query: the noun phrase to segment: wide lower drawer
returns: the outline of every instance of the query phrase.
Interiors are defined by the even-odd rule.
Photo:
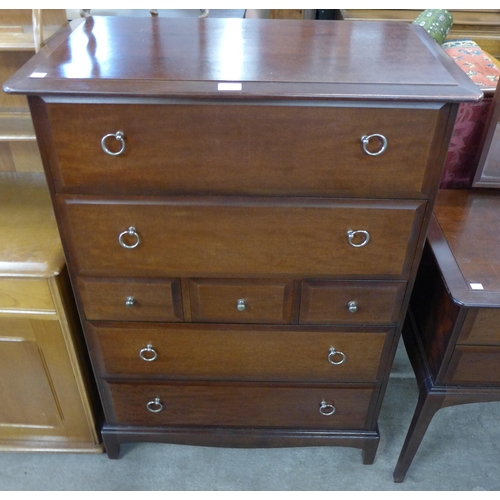
[[[291,323],[293,311],[293,281],[245,280],[213,280],[201,279],[189,281],[189,293],[191,309],[191,318],[193,322],[259,323]]]
[[[457,345],[450,361],[448,369],[443,382],[448,384],[475,385],[481,384],[486,385],[500,385],[500,346],[469,346]]]
[[[175,322],[183,320],[183,313],[181,293],[179,280],[166,280],[108,279],[77,277],[78,285],[84,308],[86,319],[91,320],[151,321],[164,321]]]
[[[181,425],[280,427],[359,429],[365,428],[373,387],[341,387],[329,386],[299,387],[274,385],[185,383],[162,384],[109,383],[115,418],[107,414],[108,424],[152,426]]]
[[[432,143],[441,144],[441,137],[435,137],[442,111],[441,104],[415,107],[393,106],[310,106],[283,102],[278,105],[249,105],[204,103],[188,104],[46,104],[56,152],[52,166],[58,188],[73,192],[131,194],[144,192],[162,194],[250,194],[271,195],[389,197],[422,198],[428,196],[432,184],[426,176],[427,165],[434,152]],[[387,141],[387,148],[380,154],[372,156],[364,152],[362,138],[373,134],[383,136]],[[375,136],[368,141],[367,150],[377,154],[383,146],[382,138]],[[111,153],[123,152],[115,156],[106,153],[100,143],[105,136],[104,145]],[[409,123],[418,133],[408,133]]]
[[[301,324],[339,323],[348,324],[397,324],[406,287],[406,282],[360,281],[303,281],[302,285],[300,319]]]
[[[148,325],[141,326],[126,324],[111,326],[103,324],[89,324],[87,330],[100,350],[101,376],[125,376],[182,379],[277,381],[351,381],[372,382],[376,380],[384,345],[389,329],[375,328],[358,329],[287,327],[277,326],[273,327],[233,325]]]
[[[339,200],[296,198],[189,198],[185,197],[159,198],[146,202],[142,199],[101,199],[94,197],[59,196],[58,200],[63,218],[65,246],[69,247],[72,267],[81,274],[97,276],[188,277],[266,277],[280,275],[297,275],[320,277],[335,275],[408,278],[426,202],[412,201]]]

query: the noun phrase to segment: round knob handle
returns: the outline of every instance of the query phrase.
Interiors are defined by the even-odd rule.
[[[319,410],[320,414],[325,416],[329,416],[334,414],[336,410],[335,406],[333,404],[323,401],[320,403],[320,407]]]
[[[113,134],[113,133],[105,135],[101,140],[101,146],[104,152],[109,155],[113,156],[117,156],[123,153],[125,149],[125,145],[124,134],[122,131],[118,131]],[[108,149],[106,145],[106,141],[110,138],[115,138],[120,144],[120,148],[118,151],[114,152]]]
[[[339,351],[332,347],[329,351],[328,358],[329,363],[333,365],[339,365],[343,364],[346,360],[346,356],[343,352]]]
[[[361,137],[362,146],[365,153],[371,156],[376,156],[382,154],[386,150],[387,146],[387,141],[386,137],[380,134],[372,134],[370,135],[365,135]],[[378,151],[372,152],[367,148],[372,138],[378,138],[381,143],[380,149]]]
[[[139,357],[143,360],[147,362],[151,362],[157,359],[158,355],[158,354],[150,343],[147,346],[139,351]]]
[[[126,307],[130,308],[134,306],[136,302],[134,297],[133,296],[129,296],[126,298],[125,305]]]
[[[246,303],[245,299],[239,299],[237,302],[237,303],[236,307],[238,311],[244,311],[246,308]]]
[[[350,313],[354,313],[357,312],[358,308],[357,303],[354,301],[349,301],[347,305],[347,308]]]
[[[349,244],[354,247],[358,248],[363,246],[367,244],[370,240],[370,236],[368,232],[364,230],[348,230],[347,232],[348,240]],[[355,243],[356,237],[358,235],[360,235],[362,239],[361,243]]]
[[[135,227],[129,227],[128,229],[119,234],[118,241],[119,239],[119,243],[123,248],[130,249],[136,248],[140,243],[140,239],[139,235],[136,231]]]
[[[148,402],[146,406],[147,410],[153,413],[157,413],[162,411],[163,409],[163,405],[159,397],[155,397],[154,400]]]

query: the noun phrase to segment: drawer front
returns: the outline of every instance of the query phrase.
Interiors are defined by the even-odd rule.
[[[289,106],[219,104],[197,105],[47,104],[56,151],[54,174],[60,188],[67,192],[119,194],[147,193],[168,194],[239,194],[424,198],[429,192],[430,180],[425,178],[427,164],[433,156],[432,144],[441,112],[438,105],[408,109],[403,107]],[[371,156],[363,151],[361,136],[381,134],[387,139],[387,148],[381,155]],[[124,152],[117,156],[106,154],[101,146],[101,138],[119,131],[124,133]],[[122,146],[122,141],[108,136],[104,145],[112,152],[118,152]],[[381,148],[381,139],[371,138],[367,151],[376,152]],[[419,134],[409,133],[409,125]]]
[[[464,328],[460,337],[457,343],[464,344],[500,345],[500,309],[496,308],[479,308],[470,330]],[[470,310],[469,314],[472,314],[477,311]]]
[[[443,382],[449,384],[472,385],[500,385],[500,347],[470,346],[456,346]]]
[[[183,320],[182,303],[179,280],[149,280],[120,279],[108,280],[78,277],[78,284],[87,320],[147,321],[170,321],[174,322]]]
[[[55,313],[55,307],[47,280],[41,279],[7,278],[0,278],[0,313],[21,313],[25,312],[29,314],[34,312],[49,313]]]
[[[274,381],[324,381],[329,382],[348,381],[371,382],[375,381],[388,330],[372,328],[347,331],[338,328],[306,329],[302,327],[275,327],[232,325],[146,325],[139,327],[135,325],[124,324],[119,327],[93,326],[88,327],[100,349],[103,366],[102,376],[125,376],[179,379]]]
[[[255,323],[291,323],[292,319],[293,297],[293,281],[279,282],[272,282],[261,280],[252,281],[224,280],[189,280],[189,291],[192,321],[197,322]]]
[[[300,319],[301,324],[339,323],[344,324],[397,324],[406,287],[406,282],[358,281],[304,281],[302,285]]]
[[[109,383],[116,419],[108,418],[108,422],[112,424],[153,426],[176,425],[266,427],[361,429],[365,427],[373,387],[355,388],[339,388],[330,386],[318,387],[288,387],[268,385],[264,386],[249,384],[191,384],[187,383],[167,384],[133,384]],[[320,409],[325,413],[333,413],[325,415],[320,414]]]
[[[64,241],[70,246],[72,263],[80,274],[97,276],[190,277],[261,277],[281,275],[300,275],[314,277],[337,275],[408,278],[426,202],[406,201],[373,201],[313,200],[309,199],[169,198],[148,203],[119,200],[104,202],[87,198],[59,197],[66,228]],[[356,231],[350,242],[349,231]]]

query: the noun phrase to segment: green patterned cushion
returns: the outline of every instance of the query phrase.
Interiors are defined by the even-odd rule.
[[[414,24],[421,26],[440,44],[442,44],[446,37],[453,23],[453,17],[447,10],[439,9],[427,9],[421,13],[413,23]]]

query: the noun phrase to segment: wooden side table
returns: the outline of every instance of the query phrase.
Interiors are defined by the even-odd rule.
[[[69,282],[59,236],[45,179],[43,174],[2,173],[0,177],[0,428],[0,451],[40,451],[103,452],[96,429],[95,413],[97,397],[93,396],[93,383],[88,374],[82,335]]]
[[[430,226],[426,245],[413,292],[403,332],[404,343],[417,378],[419,389],[418,403],[394,473],[394,481],[402,483],[434,414],[443,407],[478,402],[500,401],[500,192],[488,190],[444,190],[439,192]]]

